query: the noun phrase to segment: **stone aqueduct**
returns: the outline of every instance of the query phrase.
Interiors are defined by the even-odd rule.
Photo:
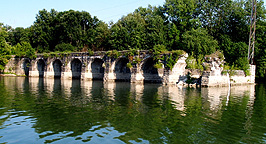
[[[180,57],[174,66],[172,70],[164,68],[164,63],[162,68],[157,69],[153,67],[155,63],[152,56],[146,51],[140,51],[140,54],[133,57],[138,57],[142,60],[138,64],[134,64],[132,68],[128,68],[126,64],[130,61],[127,57],[123,56],[116,58],[111,58],[105,55],[106,52],[96,52],[93,56],[89,56],[88,53],[72,53],[68,55],[60,55],[46,57],[43,55],[37,55],[37,59],[21,58],[13,58],[13,64],[8,64],[7,66],[10,72],[12,71],[19,75],[26,75],[30,77],[58,78],[65,79],[70,79],[75,78],[85,80],[92,80],[115,81],[129,81],[134,83],[153,82],[167,84],[174,84],[180,80],[184,75],[186,64],[185,59],[186,61],[187,54]]]

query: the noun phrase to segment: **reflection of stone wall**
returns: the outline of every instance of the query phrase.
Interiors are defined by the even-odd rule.
[[[202,88],[201,90],[201,94],[204,102],[208,107],[209,105],[210,110],[217,111],[220,109],[221,109],[222,105],[222,100],[225,99],[228,94],[230,88],[228,87],[212,87],[210,88]]]
[[[241,99],[245,96],[248,96],[250,100],[249,99],[249,104],[253,104],[254,103],[255,95],[255,85],[245,85],[243,86],[222,87],[217,87],[201,88],[201,93],[203,100],[204,103],[209,106],[210,110],[216,111],[220,110],[223,105],[222,101],[223,102],[224,100],[226,105],[230,100],[230,97],[239,97],[239,99]]]
[[[171,85],[169,86],[162,86],[158,88],[158,94],[163,96],[162,97],[163,99],[166,98],[170,100],[174,104],[176,109],[182,111],[186,110],[185,109],[185,103],[184,105],[185,99],[185,92],[184,94],[185,89],[179,88],[176,86]]]

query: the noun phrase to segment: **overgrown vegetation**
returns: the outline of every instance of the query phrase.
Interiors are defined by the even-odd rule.
[[[109,50],[111,51],[107,51],[106,54],[107,56],[111,58],[115,58],[115,59],[122,55],[121,53],[116,50]]]
[[[203,61],[204,61],[202,57],[196,58],[198,59],[194,58],[194,56],[193,55],[189,55],[187,59],[186,58],[187,67],[185,68],[194,69],[192,70],[197,69],[204,70],[203,64],[202,66]],[[206,68],[205,68],[206,71],[208,69]]]
[[[94,51],[108,51],[108,56],[113,58],[120,57],[119,50],[129,50],[126,56],[129,58],[132,65],[138,63],[140,59],[133,59],[133,55],[137,55],[138,50],[149,50],[154,56],[157,66],[155,67],[160,67],[160,63],[164,62],[167,68],[172,69],[179,56],[174,53],[175,50],[183,50],[189,54],[188,63],[188,67],[194,69],[203,69],[202,65],[204,56],[209,55],[218,50],[223,53],[227,64],[235,69],[243,69],[248,74],[247,60],[249,24],[249,17],[251,10],[251,0],[238,1],[230,0],[224,1],[220,0],[216,1],[199,0],[166,0],[162,6],[155,7],[149,6],[146,8],[141,7],[123,17],[114,23],[107,24],[100,20],[96,17],[92,17],[89,12],[72,10],[60,12],[53,9],[49,11],[44,9],[39,11],[33,25],[27,28],[13,28],[9,26],[0,25],[0,70],[3,70],[4,66],[12,54],[21,57],[28,57],[33,56],[37,53],[47,53],[59,51],[66,51],[87,52],[92,56]],[[261,78],[266,78],[266,24],[265,17],[266,11],[262,0],[257,2],[257,15],[255,59],[255,63],[257,66],[257,76]]]

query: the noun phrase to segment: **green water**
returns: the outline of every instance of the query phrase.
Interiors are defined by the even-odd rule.
[[[105,83],[98,81],[93,82],[74,80],[61,80],[15,77],[0,77],[0,143],[17,143],[21,144],[56,143],[60,144],[73,143],[153,143],[201,143],[266,143],[266,93],[265,85],[240,86],[232,87],[229,92],[229,87],[219,88],[212,88],[192,89],[166,86],[151,84],[140,85],[127,83]]]

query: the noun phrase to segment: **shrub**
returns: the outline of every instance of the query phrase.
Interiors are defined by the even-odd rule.
[[[159,69],[163,67],[163,64],[159,62],[158,61],[155,65],[154,63],[154,68],[155,68]]]
[[[90,48],[88,51],[88,55],[91,56],[95,55],[94,54],[94,53]]]
[[[127,63],[126,67],[128,68],[132,68],[133,67],[131,63],[129,63],[131,62]]]
[[[76,47],[75,47],[70,44],[66,43],[62,43],[57,45],[56,44],[54,51],[62,51],[60,52],[65,51],[76,51]]]
[[[105,54],[109,57],[114,58],[118,58],[120,55],[121,57],[121,53],[116,50],[111,50],[109,51]]]

